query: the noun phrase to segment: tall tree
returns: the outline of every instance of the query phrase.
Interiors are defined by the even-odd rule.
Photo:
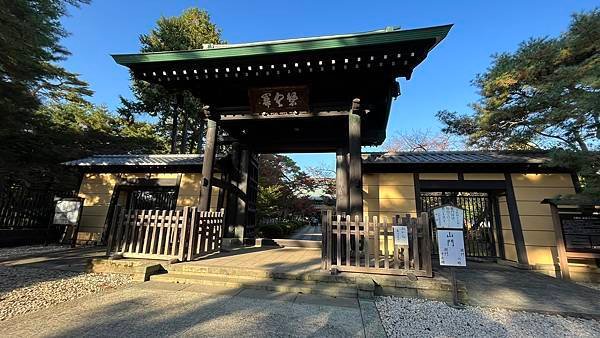
[[[475,115],[460,115],[455,112],[441,111],[437,115],[446,126],[445,132],[466,136],[469,144],[483,148],[505,148],[518,149],[559,147],[574,150],[587,150],[598,145],[600,137],[600,11],[597,9],[587,13],[575,14],[567,32],[555,38],[537,38],[521,43],[517,51],[513,53],[503,53],[493,56],[492,64],[486,72],[477,76],[474,82],[481,95],[479,102],[472,104]]]
[[[45,100],[58,101],[63,100],[80,101],[85,96],[92,94],[87,84],[79,79],[77,74],[69,72],[57,64],[71,54],[60,44],[60,40],[68,35],[61,25],[60,18],[66,14],[69,5],[77,7],[81,4],[86,4],[90,0],[0,0],[0,107],[2,111],[0,115],[0,125],[5,131],[10,126],[28,123],[28,119],[40,103]]]
[[[260,209],[261,204],[270,217],[275,213],[282,216],[287,216],[290,214],[299,214],[303,211],[295,208],[302,204],[297,202],[307,198],[309,194],[319,188],[318,181],[312,178],[299,167],[293,159],[285,155],[273,154],[261,154],[259,157],[259,211],[261,217],[266,215]],[[275,202],[274,206],[266,206],[267,201]]]
[[[133,120],[136,115],[148,115],[156,118],[159,132],[171,141],[171,152],[192,152],[195,147],[199,149],[202,130],[201,102],[188,91],[181,93],[182,97],[178,105],[176,102],[175,93],[170,92],[161,86],[138,80],[132,78],[132,89],[134,96],[134,100],[121,99],[122,105],[118,112],[128,119]],[[182,50],[200,49],[209,44],[222,44],[221,31],[211,20],[209,14],[204,10],[196,8],[191,8],[184,11],[181,16],[169,17],[162,17],[157,21],[156,26],[151,32],[140,36],[141,52],[152,52]]]
[[[589,12],[574,15],[567,31],[558,37],[534,38],[522,43],[514,53],[503,53],[493,56],[492,63],[486,72],[477,76],[473,83],[479,90],[482,99],[472,105],[475,114],[462,115],[455,112],[443,111],[438,112],[438,117],[445,125],[444,132],[466,137],[469,145],[481,148],[504,149],[553,149],[553,161],[550,165],[570,166],[579,173],[587,193],[600,197],[600,158],[594,150],[598,150],[600,138],[600,10],[596,9]]]
[[[60,20],[62,16],[66,15],[69,7],[78,7],[83,4],[87,4],[90,0],[0,0],[0,145],[0,176],[19,175],[27,175],[30,154],[45,150],[46,143],[35,134],[46,121],[40,120],[37,111],[43,104],[61,104],[67,102],[85,103],[85,97],[92,94],[87,84],[79,79],[78,75],[68,71],[58,64],[70,55],[69,51],[60,44],[60,40],[68,35],[62,26]],[[49,164],[55,163],[56,159],[49,157]],[[28,175],[36,179],[37,175]]]

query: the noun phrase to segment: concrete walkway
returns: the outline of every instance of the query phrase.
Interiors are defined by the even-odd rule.
[[[548,276],[532,271],[524,270],[493,263],[487,263],[467,262],[468,268],[460,268],[456,270],[458,280],[464,282],[466,287],[470,305],[489,307],[498,307],[517,310],[578,315],[591,315],[595,317],[600,316],[600,291],[571,282]],[[448,269],[442,269],[438,271],[445,276],[449,276]]]
[[[240,337],[323,336],[346,337],[386,337],[373,301],[295,294],[283,294],[247,289],[209,289],[203,286],[165,283],[145,282],[113,292],[93,295],[58,305],[48,309],[0,322],[0,337],[34,337],[61,336],[72,337],[195,336]]]
[[[306,240],[321,241],[322,237],[321,228],[322,227],[318,226],[307,225],[297,230],[293,233],[291,234],[290,239],[301,240]]]

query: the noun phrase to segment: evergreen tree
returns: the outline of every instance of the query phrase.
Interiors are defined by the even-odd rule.
[[[201,147],[200,141],[203,126],[201,113],[202,103],[187,90],[182,93],[181,106],[178,110],[174,109],[175,93],[169,91],[161,86],[132,78],[132,89],[134,96],[134,100],[128,100],[121,97],[122,107],[118,110],[120,114],[129,120],[133,121],[137,115],[148,115],[156,118],[158,131],[172,142],[171,152],[190,152]],[[141,52],[152,52],[201,49],[206,44],[222,44],[221,32],[211,20],[209,14],[204,10],[196,8],[191,8],[184,11],[181,16],[171,17],[162,17],[158,20],[155,28],[149,33],[140,36]]]
[[[581,174],[587,191],[595,194],[600,191],[598,175],[600,160],[596,154],[589,151],[598,149],[600,138],[600,10],[596,9],[587,13],[575,14],[567,31],[558,37],[535,38],[522,43],[515,53],[503,53],[493,56],[492,64],[486,72],[477,76],[473,83],[480,91],[481,99],[472,105],[475,113],[471,115],[462,115],[455,112],[441,111],[437,115],[445,125],[444,132],[465,137],[469,146],[487,149],[554,149],[555,165],[570,165]]]

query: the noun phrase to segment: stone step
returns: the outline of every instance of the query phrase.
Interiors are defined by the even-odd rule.
[[[193,264],[174,264],[165,267],[168,272],[173,273],[196,275],[234,276],[241,277],[259,278],[296,280],[308,282],[321,282],[338,283],[355,284],[358,278],[354,275],[335,275],[322,271],[297,272],[281,270],[261,269],[241,267],[229,267]]]
[[[245,288],[267,290],[271,291],[297,293],[312,294],[318,294],[336,297],[357,297],[358,293],[357,286],[352,284],[320,283],[316,282],[308,283],[305,281],[282,279],[258,278],[249,278],[245,276],[206,275],[182,273],[168,272],[170,273],[154,275],[150,277],[150,281],[155,281],[176,283],[205,285],[209,287]]]

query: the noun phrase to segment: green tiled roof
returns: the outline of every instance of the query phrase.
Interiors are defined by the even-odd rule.
[[[126,66],[145,63],[199,60],[211,60],[225,58],[247,57],[309,51],[328,50],[339,48],[347,48],[376,45],[381,45],[428,39],[435,39],[437,43],[443,40],[453,25],[444,25],[432,27],[405,30],[392,28],[364,33],[315,37],[240,44],[221,45],[194,50],[131,54],[122,54],[112,55],[116,62]]]

